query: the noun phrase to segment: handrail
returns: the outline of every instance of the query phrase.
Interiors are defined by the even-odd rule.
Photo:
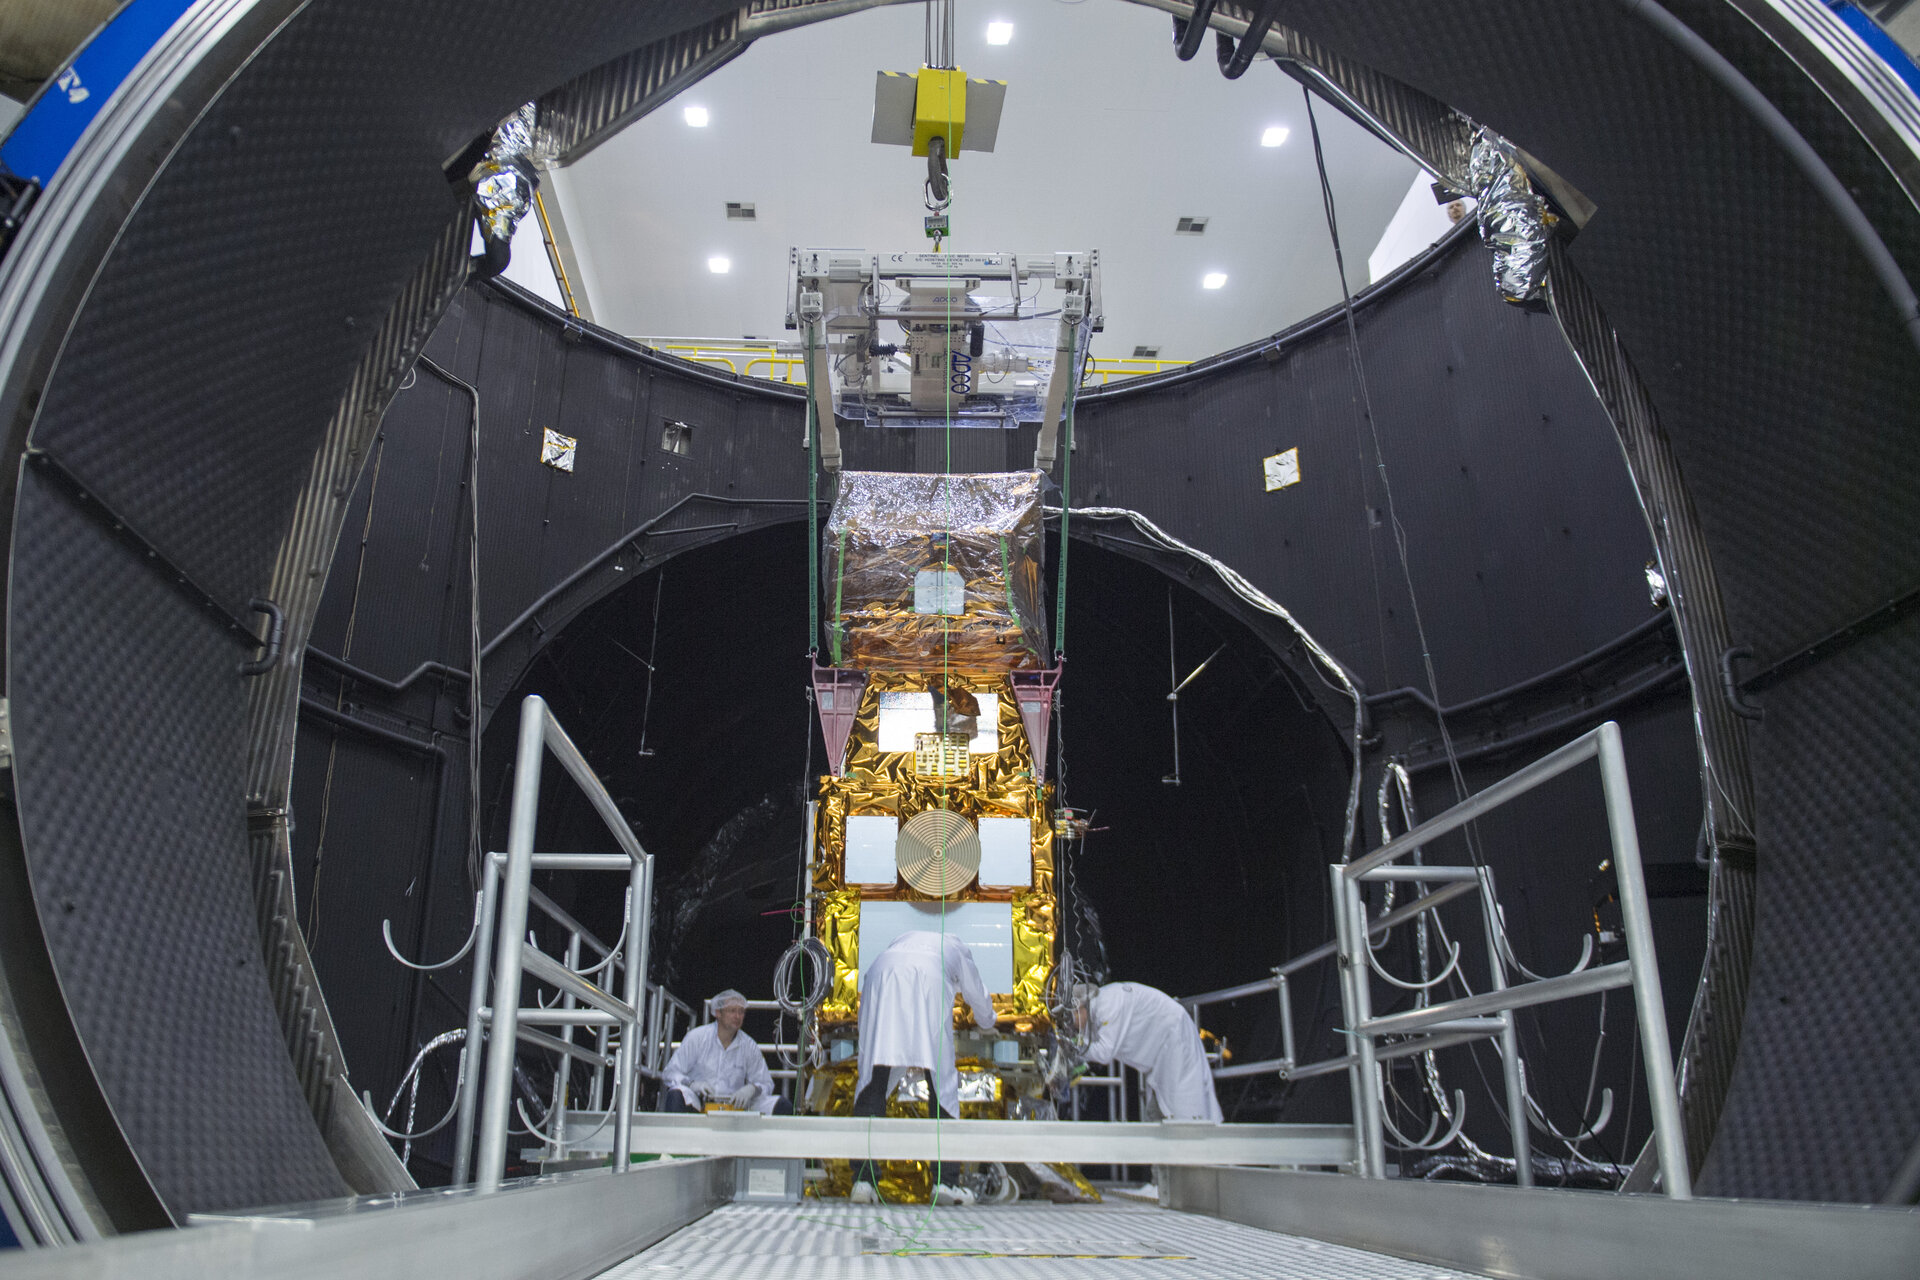
[[[1395,860],[1459,828],[1599,754],[1598,737],[1605,724],[1562,747],[1382,845],[1379,849],[1353,860],[1341,869],[1347,880],[1357,879],[1365,872]]]
[[[1099,376],[1101,385],[1105,385],[1115,377],[1130,377],[1149,376],[1173,368],[1189,366],[1194,361],[1137,357],[1128,358],[1116,357],[1094,357],[1089,361],[1083,385],[1090,383],[1095,376]]]
[[[759,357],[748,361],[743,372],[745,376],[754,376],[755,366],[765,365],[769,368],[768,380],[776,380],[771,371],[775,364],[783,366],[783,371],[778,379],[791,385],[804,385],[804,378],[795,378],[794,373],[795,365],[804,369],[805,358],[802,354],[795,356],[769,356]]]
[[[521,961],[524,973],[574,996],[591,1007],[607,1012],[623,1023],[632,1021],[636,1016],[635,1007],[612,996],[529,944],[522,942]]]
[[[1337,954],[1337,943],[1329,942],[1309,950],[1277,967],[1274,976],[1233,987],[1180,998],[1178,1002],[1192,1009],[1207,1004],[1218,1003],[1275,990],[1281,979]],[[1368,928],[1369,937],[1377,937],[1418,914],[1435,908],[1476,888],[1476,883],[1449,883],[1442,888],[1420,897],[1373,921]]]
[[[1433,1024],[1557,1001],[1629,985],[1633,980],[1632,967],[1627,960],[1574,974],[1528,983],[1359,1022],[1354,1029],[1373,1036],[1398,1035],[1421,1030]]]
[[[1691,1187],[1640,854],[1619,727],[1609,721],[1359,858],[1330,867],[1336,938],[1275,968],[1272,977],[1181,999],[1198,1026],[1200,1007],[1277,989],[1280,994],[1285,1057],[1215,1069],[1215,1080],[1279,1072],[1292,1081],[1344,1070],[1350,1073],[1361,1174],[1384,1176],[1384,1119],[1380,1103],[1380,1062],[1491,1035],[1499,1036],[1518,1184],[1532,1186],[1526,1093],[1513,1010],[1629,986],[1633,991],[1664,1192],[1672,1199],[1691,1198]],[[1592,938],[1586,939],[1579,963],[1567,974],[1542,979],[1518,963],[1508,942],[1491,872],[1483,866],[1396,866],[1396,861],[1590,759],[1598,761],[1628,958],[1591,969]],[[1410,918],[1470,892],[1479,894],[1490,970],[1490,990],[1377,1018],[1371,1013],[1370,940]],[[1304,1065],[1294,1062],[1288,975],[1337,954],[1341,957],[1340,983],[1343,1011],[1353,1050],[1341,1057]],[[1364,882],[1439,883],[1441,888],[1369,922],[1361,893]],[[1418,989],[1435,985],[1456,969],[1460,951],[1456,944],[1440,977],[1411,984],[1379,972],[1393,986]],[[1509,986],[1509,968],[1532,980]],[[1390,1035],[1414,1038],[1382,1044]]]
[[[541,697],[532,694],[522,701],[505,860],[485,859],[488,896],[495,883],[501,884],[489,1020],[492,1027],[480,1100],[480,1128],[475,1181],[482,1192],[498,1191],[503,1177],[511,1103],[514,1050],[520,1028],[523,975],[529,975],[617,1019],[621,1031],[615,1066],[615,1174],[626,1174],[646,984],[653,861],[586,760]],[[637,913],[637,927],[626,927],[622,999],[604,992],[563,964],[524,942],[534,891],[529,880],[537,863],[548,866],[579,860],[582,869],[628,871],[631,910]],[[535,855],[534,846],[543,762],[550,751],[597,812],[624,855]],[[487,981],[483,963],[476,963],[469,1022],[480,1023]],[[564,1009],[531,1012],[528,1019],[571,1027],[582,1010]],[[466,1119],[473,1106],[472,1072],[461,1072],[463,1134],[471,1131]],[[456,1145],[456,1182],[467,1172],[464,1146]],[[569,1039],[550,1038],[568,1054],[575,1053]],[[573,928],[573,938],[583,940],[585,929]]]
[[[684,361],[724,367],[737,376],[754,377],[791,386],[807,385],[805,352],[781,344],[720,340],[655,340],[635,338],[636,343]],[[1094,357],[1087,362],[1081,386],[1109,385],[1113,381],[1149,376],[1192,365],[1194,361],[1145,357]]]

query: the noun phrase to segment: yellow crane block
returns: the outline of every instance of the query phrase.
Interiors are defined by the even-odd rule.
[[[927,156],[931,139],[936,136],[944,137],[947,155],[951,158],[961,147],[966,119],[966,76],[962,70],[922,67],[917,74],[912,155]]]

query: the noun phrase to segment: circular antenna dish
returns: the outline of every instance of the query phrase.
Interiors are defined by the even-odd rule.
[[[896,842],[896,862],[902,878],[916,890],[942,897],[957,893],[977,876],[981,858],[980,840],[974,825],[964,817],[949,810],[931,809],[915,814],[902,825]]]

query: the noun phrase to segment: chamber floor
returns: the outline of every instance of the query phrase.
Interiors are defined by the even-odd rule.
[[[841,1202],[811,1201],[795,1206],[727,1205],[603,1274],[599,1280],[768,1280],[789,1277],[811,1280],[972,1280],[1095,1280],[1396,1280],[1473,1280],[1471,1274],[1142,1204],[1068,1206],[1028,1205],[931,1208],[924,1206],[854,1206]]]

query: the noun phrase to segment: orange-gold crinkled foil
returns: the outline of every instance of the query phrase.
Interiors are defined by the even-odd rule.
[[[992,1065],[976,1058],[960,1058],[955,1064],[961,1076],[961,1119],[1006,1119],[1006,1101],[1001,1083],[992,1073]],[[930,1198],[931,1161],[879,1161],[877,1188],[883,1203],[927,1203]],[[812,1095],[819,1101],[817,1114],[833,1116],[851,1115],[858,1073],[858,1061],[849,1058],[817,1073]],[[855,1162],[844,1160],[825,1160],[825,1179],[809,1183],[805,1194],[823,1198],[844,1198],[850,1193]],[[906,1097],[906,1088],[887,1100],[888,1118],[928,1118],[927,1100]],[[978,1101],[966,1097],[969,1093],[983,1095]]]
[[[820,550],[828,648],[833,665],[877,671],[992,673],[1044,667],[1047,644],[1040,590],[1044,525],[1039,471],[981,474],[939,474],[843,472]],[[958,602],[926,589],[931,574],[955,574],[964,586]],[[957,602],[960,613],[918,612],[916,607],[951,608]]]
[[[822,1024],[846,1023],[856,1018],[858,1009],[860,894],[859,889],[843,889],[817,895],[813,922],[816,934],[833,956],[833,975],[831,991],[815,1013]]]

